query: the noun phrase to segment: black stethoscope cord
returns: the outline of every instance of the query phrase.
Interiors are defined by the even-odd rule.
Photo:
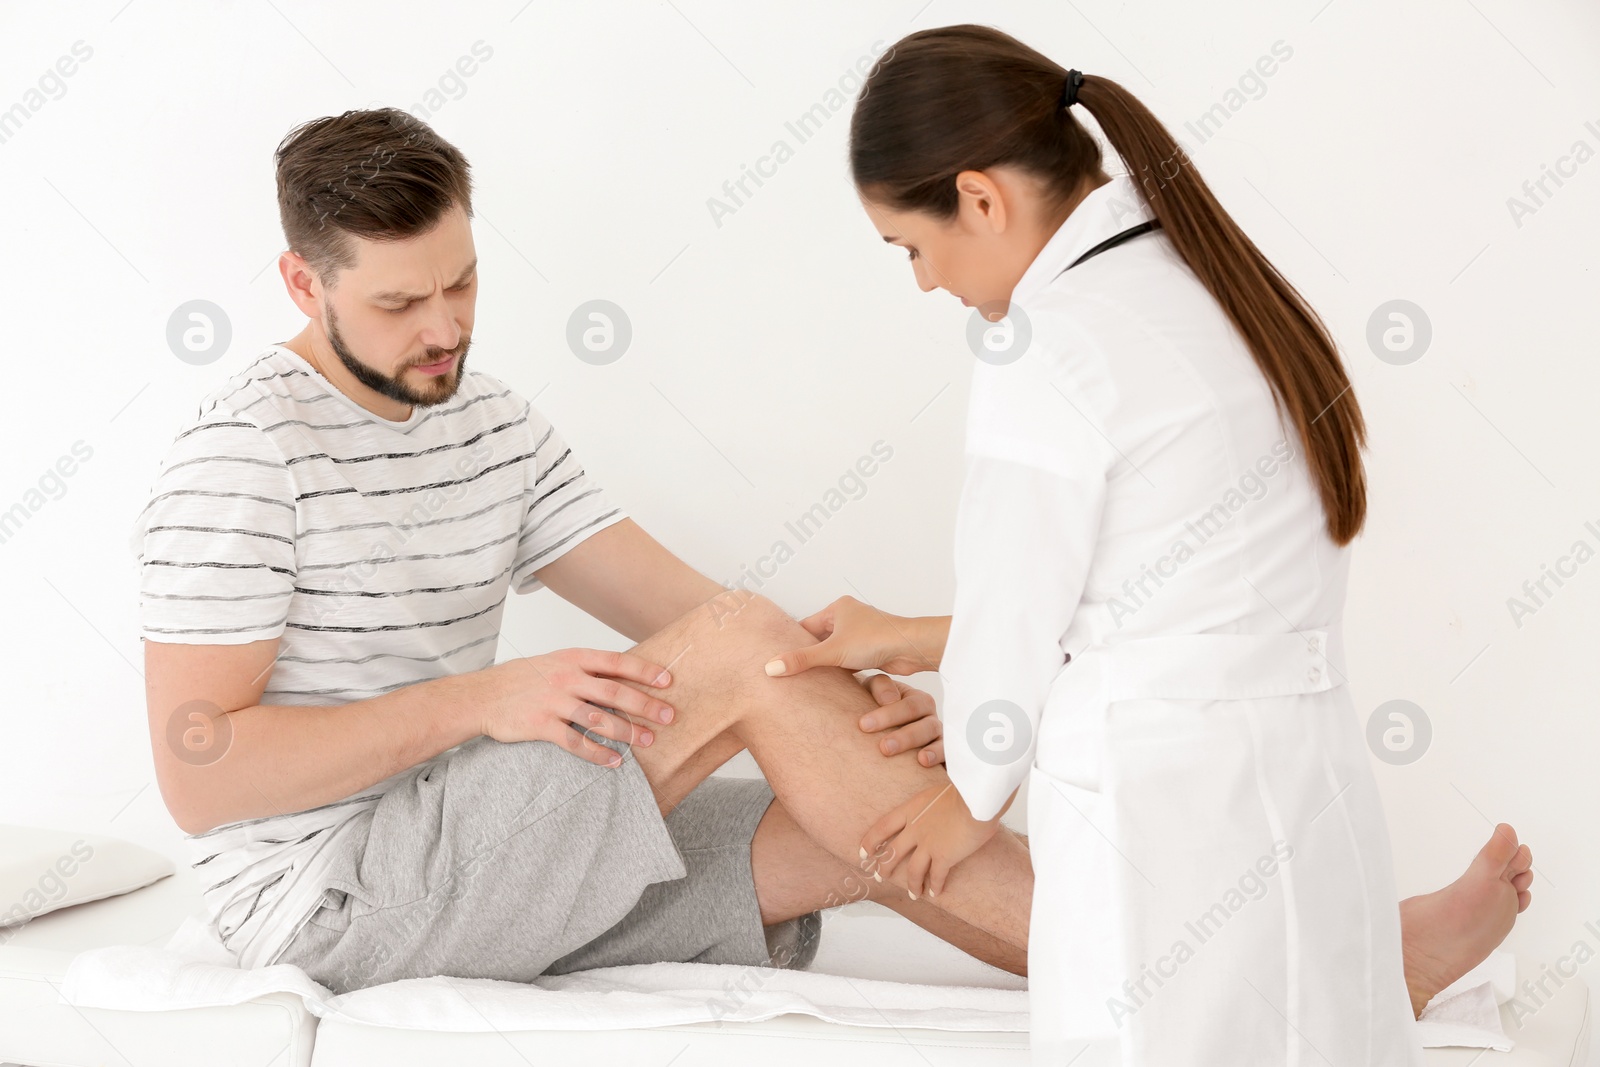
[[[1101,253],[1142,235],[1160,228],[1160,221],[1153,219],[1118,233],[1087,250],[1060,272],[1064,273],[1091,258]]]

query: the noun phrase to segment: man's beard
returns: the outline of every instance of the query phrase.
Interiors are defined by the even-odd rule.
[[[434,385],[421,390],[412,387],[403,379],[408,367],[402,367],[395,377],[382,374],[356,359],[344,341],[338,329],[336,315],[331,304],[328,308],[328,336],[331,347],[343,365],[356,380],[378,393],[396,401],[421,407],[431,407],[451,399],[459,388],[471,339],[465,336],[456,353],[431,347],[419,364],[437,362],[453,354],[458,355],[454,366],[445,374],[430,378]]]

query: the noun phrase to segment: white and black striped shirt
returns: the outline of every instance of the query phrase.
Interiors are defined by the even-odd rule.
[[[533,574],[594,533],[627,517],[586,473],[554,427],[531,404],[491,375],[467,369],[457,394],[439,407],[415,406],[405,422],[382,419],[349,400],[295,352],[276,345],[202,401],[198,416],[174,439],[129,542],[140,561],[141,637],[171,644],[239,644],[279,637],[278,654],[260,703],[268,705],[343,705],[420,682],[493,665],[507,590],[527,593],[543,586]],[[316,876],[326,865],[329,842],[401,776],[396,775],[341,801],[304,811],[229,824],[189,838],[216,934],[247,967],[270,964],[321,900]]]

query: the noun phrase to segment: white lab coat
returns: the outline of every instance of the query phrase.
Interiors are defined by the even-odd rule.
[[[1012,293],[1012,343],[1031,335],[1014,362],[992,351],[976,364],[969,408],[965,477],[956,526],[956,599],[943,666],[947,769],[975,816],[989,818],[1025,783],[1035,882],[1029,953],[1033,1062],[1208,1067],[1299,1064],[1419,1067],[1423,1059],[1403,977],[1398,907],[1383,811],[1347,689],[1340,624],[1349,555],[1332,541],[1293,426],[1279,422],[1268,385],[1229,321],[1158,229],[1062,272],[1081,252],[1151,216],[1126,176],[1092,192],[1053,235]]]

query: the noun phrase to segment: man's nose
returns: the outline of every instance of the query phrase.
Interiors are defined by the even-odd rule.
[[[461,330],[447,301],[439,301],[428,309],[427,321],[419,337],[421,343],[443,351],[453,351],[460,344]]]

